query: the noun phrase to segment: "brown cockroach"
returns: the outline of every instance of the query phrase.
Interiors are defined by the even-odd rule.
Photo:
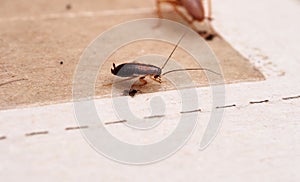
[[[208,5],[207,8],[208,15],[209,16],[205,17],[205,11],[204,7],[203,0],[156,0],[157,12],[159,18],[162,18],[161,7],[161,3],[167,3],[171,5],[176,13],[177,13],[186,21],[191,25],[194,30],[198,30],[197,29],[194,25],[194,21],[203,22],[203,21],[208,20],[206,22],[208,26],[208,32],[204,31],[199,31],[197,32],[207,40],[211,40],[217,35],[212,26],[210,22],[212,20],[211,13],[211,0],[207,0]],[[187,17],[183,12],[178,9],[178,7],[184,7],[187,12],[190,16],[190,18]]]
[[[117,66],[113,62],[113,67],[110,72],[114,75],[121,77],[125,77],[129,78],[125,80],[136,78],[139,77],[139,82],[143,84],[139,84],[139,86],[142,86],[148,83],[147,82],[146,80],[144,80],[146,76],[150,76],[151,79],[159,83],[161,83],[161,76],[163,76],[170,73],[180,71],[188,71],[197,70],[208,71],[218,75],[220,75],[220,74],[216,72],[209,69],[203,68],[192,68],[178,69],[172,70],[162,73],[162,71],[167,64],[173,54],[181,41],[183,38],[185,34],[183,34],[176,45],[167,59],[161,67],[158,67],[150,64],[136,63],[124,63]],[[133,97],[138,91],[139,90],[133,89],[133,88],[135,84],[133,84],[131,88],[128,92],[129,95]]]

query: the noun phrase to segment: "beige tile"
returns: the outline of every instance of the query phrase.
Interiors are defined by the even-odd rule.
[[[40,18],[37,14],[34,19],[28,20],[12,20],[8,18],[0,22],[0,63],[1,67],[0,88],[0,108],[12,108],[20,105],[35,104],[44,104],[53,103],[71,100],[73,74],[80,57],[85,47],[102,32],[117,24],[130,20],[142,18],[156,17],[155,11],[148,13],[140,13],[128,15],[118,15],[102,16],[104,15],[69,17],[57,17],[53,18],[49,17]],[[244,58],[222,39],[218,38],[208,44],[214,49],[219,60],[227,83],[261,80],[264,79],[263,75],[257,70]],[[121,63],[132,59],[136,56],[140,56],[149,52],[155,52],[167,56],[174,47],[171,45],[142,42],[138,44],[129,46],[119,53],[115,55],[114,60],[108,60],[105,66],[106,70],[101,71],[102,77],[97,80],[96,91],[97,95],[101,97],[110,93],[110,87],[103,87],[104,83],[110,82],[113,78],[110,72],[112,61],[117,60]],[[143,90],[143,92],[154,92],[162,90],[169,90],[175,88],[170,84],[156,85],[150,82]],[[194,61],[187,59],[186,55],[179,51],[174,56],[184,64],[189,65]],[[195,72],[191,74],[198,86],[208,85],[204,75],[197,77]],[[175,13],[166,13],[165,16],[175,20],[182,21]],[[135,6],[124,3],[117,3],[120,8],[136,7]],[[14,2],[6,1],[6,9]],[[112,8],[116,1],[112,1],[107,8]],[[31,13],[20,10],[18,15]],[[85,2],[81,7],[89,7],[89,2]],[[138,5],[138,7],[146,6],[143,2]],[[38,7],[41,3],[34,4],[34,7]],[[141,54],[141,47],[145,51]],[[48,7],[50,12],[52,8]],[[22,6],[22,2],[18,5]],[[45,13],[45,11],[39,13]]]

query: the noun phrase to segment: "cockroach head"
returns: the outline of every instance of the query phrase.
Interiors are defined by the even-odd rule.
[[[117,70],[115,69],[116,67],[114,62],[113,64],[113,68],[111,69],[111,73],[115,75],[117,74]]]
[[[155,80],[156,79],[160,78],[160,75],[154,75]]]
[[[160,84],[161,82],[161,75],[154,75],[154,79],[158,81]]]

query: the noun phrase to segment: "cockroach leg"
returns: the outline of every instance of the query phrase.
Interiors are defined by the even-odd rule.
[[[160,5],[161,2],[157,0],[156,2],[156,6],[157,14],[159,18],[162,18],[162,15]]]
[[[130,90],[124,90],[123,94],[126,95],[130,95],[128,96],[134,97],[136,93],[141,92],[140,90],[135,89],[135,87],[141,87],[147,84],[147,81],[145,79],[146,76],[143,76],[138,79],[140,80],[138,80],[131,86]]]
[[[212,40],[215,36],[219,36],[218,35],[214,30],[210,22],[212,20],[211,13],[211,0],[206,1],[208,2],[207,11],[207,17],[205,17],[204,12],[205,14],[204,9],[202,11],[201,8],[203,8],[203,4],[202,0],[156,0],[157,14],[159,18],[162,18],[162,14],[160,5],[162,4],[160,3],[166,3],[171,5],[176,13],[184,19],[191,27],[193,29],[199,33],[203,38],[207,40]],[[189,6],[195,6],[195,1],[199,1],[200,5],[201,5],[200,10],[201,11],[197,11],[199,17],[193,17],[193,15],[190,17],[178,9],[178,7],[185,7],[185,9],[189,14],[193,14],[195,10]],[[203,21],[208,27],[208,31],[197,31],[197,27],[194,24],[195,21],[202,23]],[[159,25],[155,26],[158,27]]]
[[[143,86],[147,84],[147,81],[145,79],[146,76],[143,76],[139,78],[138,82],[139,82],[138,86]],[[134,83],[133,85],[135,85]]]
[[[132,97],[138,92],[139,92],[141,91],[134,88],[139,87],[141,87],[147,84],[147,81],[145,79],[146,76],[144,76],[140,77],[137,81],[134,82],[136,83],[132,84],[130,90],[124,90],[124,95],[127,95],[125,94],[132,96]]]
[[[198,34],[203,35],[207,34],[207,31],[203,30],[199,30],[198,33]]]
[[[216,35],[212,34],[207,34],[203,35],[203,38],[206,38],[204,39],[210,41],[213,40]]]
[[[194,28],[196,28],[193,24],[193,20],[191,20],[178,9],[177,7],[180,5],[178,1],[174,0],[158,0],[156,1],[157,5],[157,14],[159,18],[162,18],[161,8],[160,7],[160,3],[167,3],[171,5],[172,5],[173,8],[176,13],[180,16]]]
[[[186,21],[192,28],[192,29],[197,30],[196,26],[193,24],[194,22],[193,18],[192,20],[191,20],[177,8],[177,5],[172,4],[174,11]]]
[[[208,36],[212,36],[212,40],[215,36],[219,36],[218,35],[211,24],[211,20],[208,20],[207,25],[208,25],[209,33],[210,35]]]
[[[161,83],[162,83],[161,78],[161,77],[156,75],[153,75],[149,77],[156,82]]]
[[[163,18],[161,10],[161,3],[166,3],[170,4],[174,6],[179,5],[178,1],[176,0],[156,0],[156,12],[158,16],[159,19],[162,19]],[[157,25],[156,25],[152,28],[157,28],[162,24],[160,23],[162,22],[158,21]]]
[[[156,4],[157,14],[159,18],[162,18],[161,7],[160,8],[161,4],[162,3],[167,3],[172,5],[175,6],[179,5],[179,2],[176,0],[156,0]]]
[[[204,38],[204,39],[209,40],[213,40],[214,37],[218,36],[218,35],[214,29],[213,28],[211,24],[211,20],[205,19],[207,20],[204,20],[206,25],[208,28],[208,30],[207,31],[203,30],[200,30],[196,32]]]
[[[138,80],[131,86],[130,90],[124,90],[124,95],[126,95],[126,94],[132,97],[134,97],[136,93],[141,92],[142,92],[141,90],[137,90],[136,87],[141,87],[147,84],[147,81],[145,80],[146,76],[150,76],[151,79],[159,83],[161,83],[161,79],[158,75],[157,77],[154,75],[146,75],[141,77],[140,76],[139,80]]]
[[[132,97],[136,96],[135,95],[139,90],[132,89],[130,90],[129,91],[128,95]]]
[[[181,12],[177,7],[177,5],[172,4],[174,11],[180,16],[187,22],[192,26],[193,26],[193,24],[194,20],[189,19],[186,15]]]
[[[141,92],[140,90],[132,89],[128,90],[124,90],[123,92],[123,95],[128,96],[128,95],[132,97],[134,97],[136,93]]]

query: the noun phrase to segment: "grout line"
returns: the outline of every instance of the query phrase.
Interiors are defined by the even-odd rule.
[[[28,136],[41,135],[48,134],[50,132],[46,131],[38,131],[40,132],[36,132],[26,133],[25,136],[28,137]]]
[[[22,79],[17,79],[8,81],[3,83],[0,83],[0,87],[1,86],[12,83],[25,80],[29,80],[25,78],[20,78]]]
[[[267,98],[266,100],[256,101],[250,101],[249,104],[256,104],[269,102],[269,100]]]
[[[236,104],[232,104],[232,105],[218,106],[217,105],[216,109],[228,108],[232,107],[236,107]]]
[[[66,127],[65,130],[72,130],[85,129],[89,127],[90,126],[76,126],[74,127]]]
[[[107,16],[111,16],[130,15],[140,14],[149,13],[153,13],[155,10],[155,8],[130,8],[128,9],[115,10],[111,10],[95,11],[97,12],[91,11],[85,11],[74,13],[69,12],[67,13],[56,13],[46,14],[38,16],[17,17],[1,18],[0,17],[0,22],[11,21],[26,21],[43,20],[52,19],[65,18],[69,18],[88,17],[92,17]]]
[[[297,95],[297,96],[283,97],[282,100],[287,100],[296,99],[300,98],[300,95]]]
[[[199,109],[195,109],[197,110],[185,111],[181,111],[180,114],[184,114],[196,112],[201,112],[203,110]]]

